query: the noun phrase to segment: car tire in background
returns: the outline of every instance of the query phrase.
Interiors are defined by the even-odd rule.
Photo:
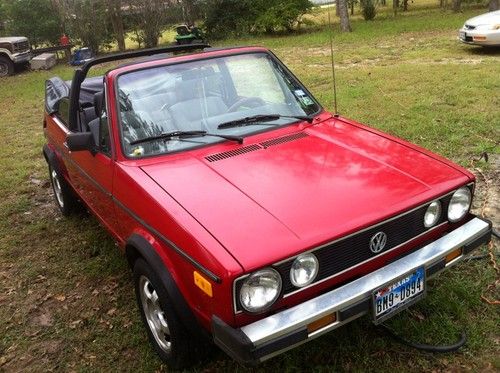
[[[182,369],[190,366],[199,361],[199,356],[196,352],[200,347],[200,343],[193,337],[182,323],[179,317],[176,313],[172,302],[165,287],[159,277],[149,265],[142,259],[137,259],[134,265],[133,274],[136,297],[142,320],[146,328],[149,339],[155,350],[162,360],[170,367],[176,369]]]
[[[56,204],[61,212],[64,216],[68,216],[77,211],[80,210],[81,206],[77,198],[65,180],[55,168],[49,165],[49,175]]]
[[[12,61],[7,57],[3,56],[0,56],[0,77],[4,77],[12,75],[14,72],[14,65]]]

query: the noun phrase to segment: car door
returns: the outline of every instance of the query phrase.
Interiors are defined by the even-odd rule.
[[[79,151],[69,152],[70,164],[68,168],[68,173],[79,193],[81,197],[92,211],[111,232],[116,236],[116,219],[112,197],[113,187],[114,162],[107,113],[106,101],[105,99],[101,109],[97,114],[97,118],[91,121],[91,125],[97,130],[95,138],[96,144],[96,149],[94,153],[87,151]],[[80,128],[88,129],[88,124],[80,125]]]

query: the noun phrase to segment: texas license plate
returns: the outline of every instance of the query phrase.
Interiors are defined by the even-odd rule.
[[[372,296],[373,304],[373,311],[374,321],[376,324],[382,322],[402,310],[408,307],[420,299],[425,295],[425,270],[423,266],[373,292]]]

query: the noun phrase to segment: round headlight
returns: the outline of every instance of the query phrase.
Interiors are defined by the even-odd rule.
[[[267,268],[254,273],[245,279],[240,291],[240,303],[245,310],[252,313],[261,312],[269,308],[278,298],[281,292],[282,284],[281,277],[277,271],[271,268]]]
[[[290,279],[293,285],[297,287],[303,287],[308,285],[313,282],[316,277],[318,273],[319,266],[318,261],[315,255],[311,253],[307,253],[299,256],[294,261],[290,270]]]
[[[456,222],[462,219],[467,213],[471,205],[471,193],[468,187],[462,187],[455,192],[452,197],[449,203],[448,210],[448,218],[450,222]]]
[[[429,228],[435,225],[439,219],[441,215],[441,203],[438,201],[433,201],[428,207],[424,216],[424,227]]]

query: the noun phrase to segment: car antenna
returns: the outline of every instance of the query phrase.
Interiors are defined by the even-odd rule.
[[[339,116],[337,104],[337,95],[336,82],[335,63],[334,58],[333,37],[333,27],[331,19],[331,6],[332,5],[328,6],[328,18],[330,42],[331,55],[332,75],[333,90],[334,102],[334,116],[337,117]],[[337,6],[338,1],[335,5]]]

